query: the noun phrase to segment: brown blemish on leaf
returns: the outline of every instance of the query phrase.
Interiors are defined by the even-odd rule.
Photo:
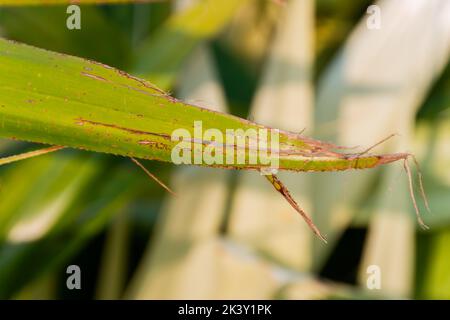
[[[121,76],[128,79],[135,81],[141,85],[147,88],[154,90],[163,95],[166,95],[166,92],[149,82],[138,78],[131,75],[123,71],[110,66],[96,61],[86,59],[86,61],[94,65],[96,65],[108,70],[111,70],[115,72]]]
[[[120,75],[129,79],[137,82],[141,85],[145,87],[156,91],[163,95],[167,95],[167,93],[163,90],[161,89],[149,82],[133,76],[121,70],[117,69],[115,69]]]
[[[170,136],[166,134],[145,131],[134,129],[123,127],[117,125],[99,122],[78,118],[80,119],[76,119],[76,123],[80,125],[89,124],[96,126],[100,126],[105,127],[121,130],[130,133],[138,135],[151,135],[161,137],[165,139],[170,139]]]
[[[152,141],[146,140],[141,140],[137,142],[142,145],[147,145],[153,147],[157,149],[164,150],[169,150],[170,147],[167,145],[161,142]]]
[[[111,81],[101,76],[94,74],[85,72],[81,72],[81,75],[100,81],[109,83],[115,85],[119,85],[133,91],[139,92],[146,95],[154,97],[162,97],[166,98],[170,101],[172,101],[171,97],[170,97],[163,91],[156,87],[154,87],[149,83],[148,83],[143,80],[134,77],[120,70],[116,70],[118,74],[125,77],[133,80],[137,82],[142,86],[153,90],[159,92],[156,94],[126,84],[122,84]]]
[[[86,76],[96,80],[104,82],[109,82],[106,79],[100,76],[89,73],[83,72],[80,73],[84,76]]]

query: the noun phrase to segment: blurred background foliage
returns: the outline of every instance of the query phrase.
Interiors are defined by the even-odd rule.
[[[187,101],[297,132],[306,127],[305,134],[344,144],[367,146],[392,133],[401,135],[376,151],[389,152],[404,150],[416,153],[420,160],[433,213],[424,217],[432,229],[424,232],[417,227],[400,165],[365,172],[281,175],[290,189],[330,238],[327,247],[315,239],[295,212],[255,173],[186,168],[146,161],[146,165],[181,196],[175,199],[148,179],[128,159],[73,150],[68,150],[0,167],[0,298],[37,299],[255,298],[264,299],[401,298],[450,299],[450,187],[450,64],[450,6],[445,0],[381,1],[381,30],[369,30],[366,25],[368,1],[298,0],[282,1],[260,0],[180,0],[140,4],[82,5],[82,30],[66,29],[66,5],[46,6],[0,7],[0,36],[35,46],[99,61],[148,79]],[[66,289],[66,266],[78,264],[82,271],[82,291]],[[37,148],[33,144],[0,139],[1,157]],[[367,266],[372,264],[381,266],[382,290],[366,290]]]

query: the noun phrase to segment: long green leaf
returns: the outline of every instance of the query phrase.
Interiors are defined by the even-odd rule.
[[[194,137],[194,121],[201,121],[204,129],[215,128],[225,137],[227,129],[258,130],[266,127],[230,115],[212,111],[178,101],[150,83],[131,76],[123,72],[99,63],[43,50],[2,39],[0,39],[0,136],[17,139],[71,147],[126,156],[170,162],[173,148],[178,145],[178,141],[172,141],[171,136],[174,131],[181,128],[186,130]],[[397,155],[391,158],[369,155],[362,157],[348,156],[330,151],[334,146],[300,136],[291,132],[279,131],[279,147],[280,151],[279,164],[280,169],[300,171],[322,171],[345,170],[353,168],[369,168],[398,159]],[[264,164],[252,165],[247,162],[240,164],[236,163],[227,165],[227,168],[260,169]],[[199,165],[224,168],[223,164],[208,164],[203,161]],[[207,140],[197,141],[191,140],[196,145],[212,142]],[[235,138],[231,147],[239,148]],[[246,143],[246,156],[251,151]],[[195,148],[192,148],[192,159]],[[224,146],[223,140],[219,145]]]

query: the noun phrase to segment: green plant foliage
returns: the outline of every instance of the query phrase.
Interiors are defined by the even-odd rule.
[[[404,19],[408,14],[393,5],[383,9],[383,30],[373,31],[364,26],[370,1],[344,3],[327,0],[202,0],[184,1],[80,0],[82,30],[66,29],[67,9],[72,0],[0,0],[0,298],[61,298],[78,296],[101,298],[196,297],[206,292],[211,297],[279,298],[284,299],[449,298],[449,192],[450,188],[448,140],[449,65],[439,44],[442,36],[432,19],[412,31],[412,19],[404,20],[404,36],[395,41],[388,16]],[[169,181],[173,148],[179,143],[170,138],[175,129],[186,129],[196,147],[194,121],[202,121],[203,131],[215,127],[225,138],[227,129],[268,129],[266,125],[283,126],[275,120],[284,118],[315,133],[322,141],[307,138],[302,134],[280,130],[280,169],[299,171],[329,171],[370,168],[408,157],[404,154],[376,155],[343,149],[326,141],[339,141],[344,144],[370,144],[374,136],[400,133],[383,151],[403,150],[417,154],[433,214],[423,217],[431,229],[423,232],[411,221],[413,208],[400,167],[364,172],[315,174],[305,180],[290,172],[280,174],[293,196],[276,176],[267,176],[270,183],[301,215],[303,204],[312,218],[330,242],[328,246],[302,232],[300,222],[285,201],[266,201],[265,191],[272,191],[259,173],[244,173],[256,179],[251,184],[242,182],[235,171],[226,172],[232,179],[219,183],[209,177],[225,165],[200,162],[198,170],[185,167]],[[201,68],[203,59],[191,54],[199,44],[215,53],[207,63],[218,66],[214,86],[224,90],[233,115],[205,110],[214,105],[210,83],[202,83],[202,92],[192,92],[195,100],[178,101],[185,82],[205,81]],[[84,274],[92,274],[88,286],[79,293],[64,291],[67,264],[80,264]],[[313,121],[301,122],[293,110],[310,106],[297,99],[304,91],[296,86],[300,81],[317,94]],[[272,115],[256,122],[245,119],[255,90],[276,99],[264,99]],[[130,161],[129,157],[156,161],[144,165],[183,196],[162,200],[170,196]],[[279,40],[287,9],[295,25],[300,20],[312,28]],[[382,290],[366,291],[367,264],[382,267]],[[411,35],[431,52],[431,58],[413,60],[401,57],[402,52],[419,53],[408,46]],[[227,164],[226,168],[259,170],[262,164],[248,164]],[[284,77],[265,77],[261,71],[272,65],[274,73]],[[308,48],[311,39],[311,56],[306,59],[295,48]],[[315,9],[296,13],[294,3],[301,3]],[[242,204],[241,221],[232,212],[238,201]],[[187,60],[194,62],[189,74],[181,74]],[[151,258],[161,253],[159,260],[140,256],[146,246]],[[210,142],[225,147],[226,142],[210,138],[203,147]],[[132,295],[133,281],[139,284],[140,294]],[[262,241],[247,242],[253,234],[261,235]],[[304,70],[314,77],[295,77]],[[242,238],[235,237],[235,229],[242,227]],[[390,72],[379,75],[374,65]],[[425,41],[432,33],[436,41]],[[428,69],[424,61],[435,63]],[[245,147],[247,156],[252,147]]]

